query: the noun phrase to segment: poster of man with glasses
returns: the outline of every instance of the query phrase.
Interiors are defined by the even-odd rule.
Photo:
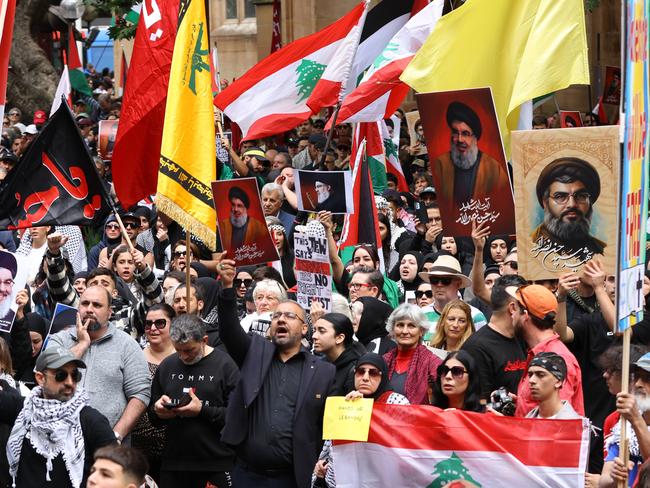
[[[543,279],[571,271],[579,271],[586,262],[598,256],[610,273],[614,269],[616,220],[615,209],[618,187],[619,152],[616,127],[595,127],[568,130],[524,131],[513,133],[513,161],[520,272],[529,279]]]
[[[5,332],[10,332],[13,324],[18,306],[16,302],[16,296],[20,290],[24,289],[26,281],[26,266],[21,265],[24,258],[5,251],[0,251],[0,331]]]

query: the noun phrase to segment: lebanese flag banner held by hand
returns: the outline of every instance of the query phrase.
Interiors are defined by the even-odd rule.
[[[15,14],[16,0],[3,0],[0,4],[0,95],[0,120],[4,120],[4,109],[6,101],[6,93],[9,61],[12,42],[13,27]]]
[[[506,417],[455,410],[444,411],[430,406],[375,405],[372,414],[368,442],[334,441],[333,452],[337,488],[373,488],[378,486],[408,488],[441,488],[456,480],[471,483],[461,485],[485,488],[520,487],[535,488],[584,486],[584,474],[587,467],[589,435],[589,424],[587,419],[566,420],[534,419]]]
[[[113,151],[112,164],[112,171],[117,197],[125,208],[135,205],[139,200],[156,193],[157,179],[168,86],[178,19],[179,0],[145,0],[142,5],[129,68],[129,79],[124,94],[119,126]]]
[[[73,115],[66,103],[61,103],[59,108],[43,127],[19,162],[7,175],[3,183],[6,185],[0,193],[0,230],[9,230],[47,225],[89,225],[102,222],[110,210],[106,192],[89,152],[82,138]]]
[[[312,112],[306,102],[327,66],[332,60],[341,44],[350,32],[358,23],[365,11],[365,3],[361,2],[345,16],[316,33],[295,41],[265,58],[220,93],[216,99],[216,104],[229,118],[237,123],[241,129],[245,140],[255,139],[279,133],[293,128],[308,118]]]
[[[400,105],[408,93],[410,87],[399,80],[399,76],[425,41],[442,15],[444,0],[435,0],[412,17],[388,43],[365,75],[357,88],[345,98],[338,115],[337,123],[354,122],[370,122],[390,117]],[[326,127],[330,128],[331,119]]]
[[[364,0],[364,11],[357,23],[350,31],[346,37],[339,45],[335,54],[319,79],[306,103],[315,115],[323,108],[335,105],[342,100],[343,89],[347,84],[351,69],[359,45],[359,41],[366,18],[369,2],[369,0]]]

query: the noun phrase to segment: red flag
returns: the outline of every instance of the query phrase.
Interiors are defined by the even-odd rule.
[[[273,0],[273,11],[272,15],[273,23],[273,28],[271,46],[271,53],[272,53],[282,48],[281,29],[281,4],[280,0]]]
[[[16,0],[8,0],[2,2],[2,6],[0,12],[0,43],[0,120],[3,120],[4,114],[4,108],[6,101],[6,93],[8,70],[9,60],[12,41],[13,25],[14,21]]]
[[[112,161],[114,182],[117,196],[125,208],[133,205],[147,196],[156,193],[158,172],[168,84],[176,34],[179,0],[172,0],[161,2],[145,0],[142,5],[142,9],[136,34],[130,68],[128,90],[125,90],[120,122],[114,148]]]

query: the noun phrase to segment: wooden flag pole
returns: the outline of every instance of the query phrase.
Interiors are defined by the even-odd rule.
[[[126,231],[126,229],[118,212],[116,210],[114,213],[115,216],[121,231],[122,235],[125,239],[129,248],[129,250],[132,254],[136,250],[135,249]]]
[[[630,386],[629,382],[630,372],[630,347],[632,328],[628,327],[623,333],[623,345],[621,383],[621,391],[625,392],[629,392]],[[622,459],[624,466],[627,467],[629,460],[629,454],[627,434],[627,430],[626,426],[627,422],[621,415],[620,420],[620,428],[619,455]],[[628,485],[627,478],[623,481],[619,481],[617,485],[620,488],[626,488]]]
[[[190,309],[191,291],[191,276],[190,272],[191,266],[190,267],[191,251],[190,245],[191,243],[191,232],[186,228],[186,252],[185,261],[186,269],[185,267],[186,277],[186,313],[189,313]]]

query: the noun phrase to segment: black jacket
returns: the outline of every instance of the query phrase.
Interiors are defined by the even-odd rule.
[[[344,396],[354,389],[354,373],[357,360],[367,352],[363,345],[355,341],[348,346],[334,362],[336,369],[333,395],[340,396]]]
[[[236,295],[233,288],[221,289],[218,307],[221,339],[235,362],[240,368],[240,381],[230,396],[226,413],[225,426],[221,434],[222,441],[233,446],[241,445],[247,439],[249,407],[254,403],[268,373],[272,361],[276,353],[276,348],[274,344],[255,334],[249,335],[244,332],[238,320]],[[313,469],[322,447],[322,424],[326,397],[332,393],[335,373],[335,366],[308,353],[303,367],[293,426],[293,469],[296,482],[299,487],[309,486]]]

